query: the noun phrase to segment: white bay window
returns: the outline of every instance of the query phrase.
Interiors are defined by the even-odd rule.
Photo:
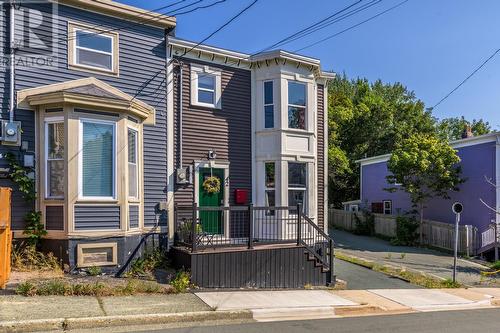
[[[295,206],[299,203],[303,205],[305,211],[306,211],[305,206],[307,202],[307,164],[303,163],[289,162],[288,165],[288,206]]]
[[[45,163],[46,171],[46,198],[55,199],[60,199],[64,198],[64,189],[65,183],[64,170],[65,160],[64,162],[65,146],[64,123],[61,119],[53,120],[47,119],[45,125],[45,143],[46,165]]]
[[[128,158],[128,171],[129,191],[128,196],[131,198],[138,198],[138,141],[137,137],[138,133],[135,129],[128,128],[127,136]]]
[[[87,199],[115,199],[115,189],[116,179],[115,161],[116,157],[115,140],[116,126],[114,122],[101,121],[95,120],[81,120],[80,127],[81,156],[79,178],[80,176],[80,197]]]

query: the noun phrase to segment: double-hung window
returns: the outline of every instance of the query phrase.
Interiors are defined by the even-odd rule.
[[[81,146],[80,177],[81,197],[91,199],[115,199],[115,179],[116,175],[115,164],[115,157],[116,151],[115,146],[116,134],[115,123],[111,122],[94,120],[81,120],[80,138]]]
[[[221,109],[221,81],[222,71],[211,67],[192,64],[191,67],[191,104],[194,105],[210,108]]]
[[[265,128],[274,128],[274,106],[273,89],[273,85],[274,87],[273,81],[265,81],[264,84],[264,110],[265,124]]]
[[[392,215],[392,201],[390,200],[385,200],[387,201],[383,201],[383,213],[386,215]]]
[[[306,129],[306,84],[293,81],[288,81],[288,128],[299,129]]]
[[[56,199],[60,199],[64,198],[64,183],[65,178],[64,171],[65,138],[64,133],[64,121],[53,121],[49,120],[45,123],[45,127],[46,177],[46,198]]]
[[[288,162],[288,206],[295,206],[300,203],[305,207],[307,195],[307,163]]]
[[[204,74],[199,73],[198,76],[198,102],[201,103],[213,105],[215,104],[216,90],[216,79],[215,75],[208,74],[204,73]]]
[[[70,24],[70,35],[68,44],[71,50],[70,54],[70,65],[86,69],[108,72],[114,74],[118,74],[118,35],[114,33],[109,33],[96,31],[82,27]]]
[[[138,152],[137,147],[138,143],[137,134],[138,134],[136,130],[128,128],[128,169],[129,191],[128,196],[131,198],[138,198],[138,163],[137,158]]]
[[[265,205],[268,207],[275,207],[275,162],[266,162],[265,165]],[[266,213],[269,215],[274,215],[274,210],[270,210]]]

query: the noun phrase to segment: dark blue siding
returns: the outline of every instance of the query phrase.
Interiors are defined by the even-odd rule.
[[[47,230],[64,230],[64,208],[61,204],[61,206],[46,206],[45,211],[45,226]]]
[[[165,60],[165,33],[164,29],[137,24],[67,6],[59,5],[58,10],[59,17],[57,26],[58,34],[57,44],[58,48],[56,61],[53,67],[32,68],[26,67],[16,69],[16,90],[41,86],[71,80],[93,76],[123,91],[156,108],[156,126],[144,125],[144,209],[145,225],[154,225],[157,219],[155,207],[158,202],[165,200],[167,179],[166,168],[166,93],[164,76]],[[68,69],[67,64],[67,41],[68,21],[78,23],[86,24],[92,27],[97,26],[105,30],[113,30],[119,33],[119,76],[104,75]],[[6,118],[8,107],[8,71],[0,66],[0,86],[1,114]],[[34,119],[31,113],[30,118],[23,119],[23,140],[34,141],[33,131]],[[5,53],[5,40],[8,32],[4,23],[0,37],[0,52]],[[19,202],[14,193],[15,216]],[[0,153],[5,151],[5,147],[0,146]],[[19,112],[18,117],[23,117],[24,112]],[[43,6],[36,9],[43,10]],[[23,5],[30,6],[29,2]],[[5,19],[5,9],[3,13]],[[2,23],[8,21],[4,19]]]
[[[129,224],[130,228],[135,228],[139,227],[139,206],[137,205],[129,205]]]
[[[75,205],[74,210],[74,222],[75,230],[85,230],[120,229],[120,206],[110,206],[106,205],[98,206],[93,206]]]

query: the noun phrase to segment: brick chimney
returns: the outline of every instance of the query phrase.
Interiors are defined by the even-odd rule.
[[[462,133],[462,139],[470,138],[474,136],[472,132],[472,129],[470,125],[466,125],[466,126],[463,132]]]

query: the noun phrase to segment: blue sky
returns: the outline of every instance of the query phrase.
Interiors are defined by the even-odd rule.
[[[494,0],[471,1],[467,0],[410,0],[404,5],[354,29],[306,50],[300,52],[320,59],[324,70],[333,70],[339,73],[345,72],[349,77],[366,77],[372,81],[380,78],[385,82],[402,82],[429,106],[433,106],[500,46],[500,25],[498,19],[500,1]],[[259,0],[256,5],[206,43],[224,48],[251,53],[256,52],[354,2],[356,0]],[[455,93],[433,111],[439,118],[464,115],[467,119],[482,118],[490,122],[493,128],[500,130],[500,53]],[[178,17],[177,37],[199,42],[253,0],[227,0],[216,6]],[[381,2],[363,12],[282,47],[293,51],[346,28],[397,4],[403,0],[382,0]],[[151,10],[176,1],[172,0],[119,0],[125,3]],[[217,0],[204,0],[202,4],[208,4]]]

